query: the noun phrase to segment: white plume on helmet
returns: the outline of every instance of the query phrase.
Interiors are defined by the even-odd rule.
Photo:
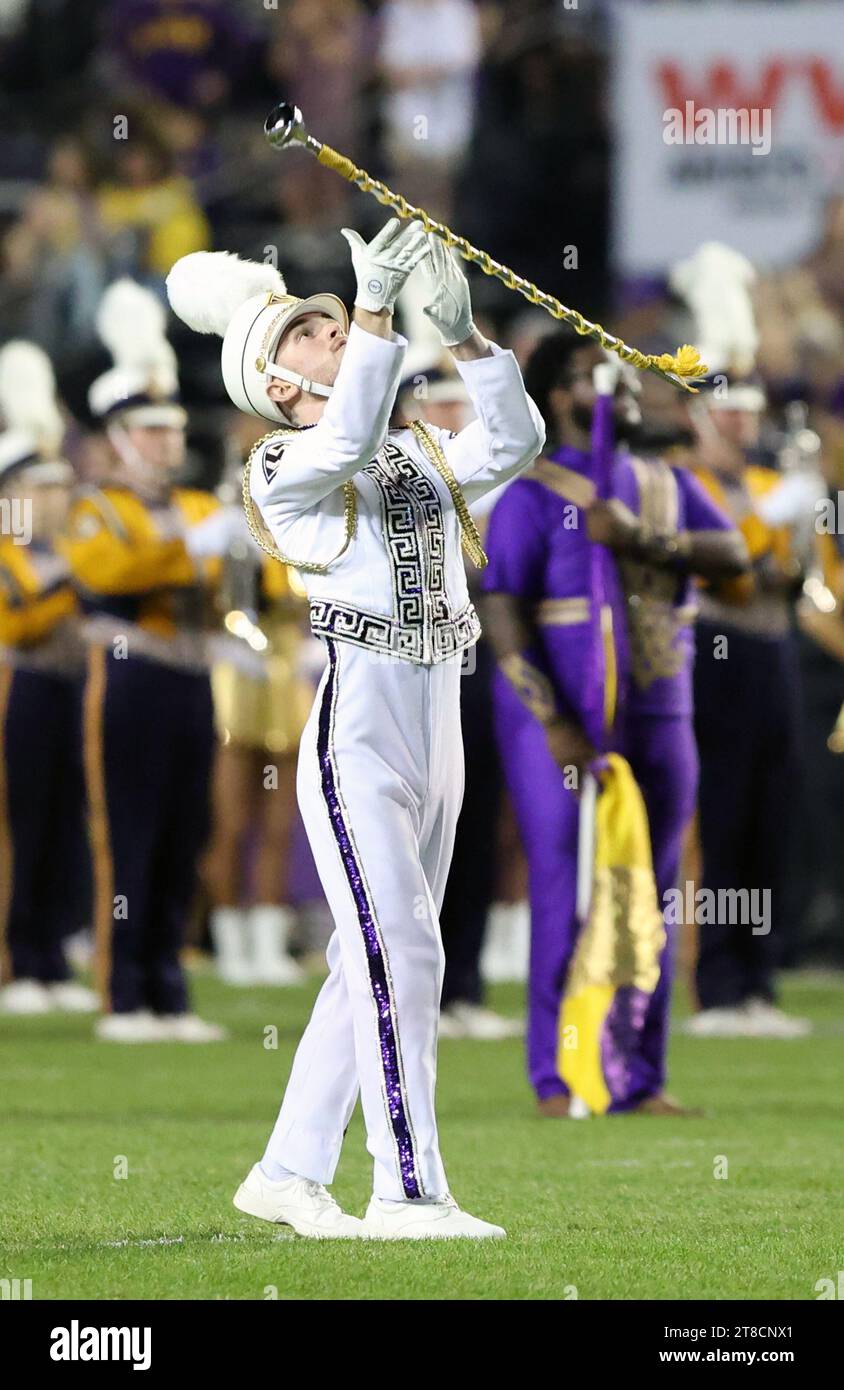
[[[756,270],[747,258],[722,242],[707,242],[691,257],[677,264],[670,274],[670,286],[685,300],[695,319],[695,337],[702,359],[708,363],[711,374],[725,373],[734,378],[745,378],[754,371],[759,338],[750,288],[756,279]],[[754,410],[764,407],[764,394],[758,385],[740,380],[731,383],[727,395],[708,398],[710,404]]]
[[[93,414],[101,418],[129,411],[137,414],[138,423],[184,425],[185,413],[176,402],[178,394],[177,357],[166,336],[166,310],[152,292],[127,277],[111,283],[101,300],[96,317],[96,327],[101,340],[113,357],[115,365],[92,384],[89,393],[89,403]]]
[[[270,264],[245,261],[235,254],[224,252],[193,252],[177,261],[167,276],[166,284],[169,301],[176,315],[197,333],[224,335],[235,313],[247,299],[262,294],[287,295],[286,284],[280,272]]]
[[[702,245],[694,256],[676,265],[670,274],[670,285],[684,299],[694,315],[700,352],[712,371],[727,370],[745,374],[753,369],[759,340],[749,288],[756,279],[755,269],[744,256],[722,243],[709,242]]]
[[[56,398],[56,381],[52,365],[46,353],[34,343],[21,340],[12,340],[0,352],[0,409],[8,428],[32,435],[42,454],[55,453],[59,449],[64,433],[64,424]]]
[[[38,481],[55,481],[70,473],[70,466],[59,458],[65,428],[57,399],[55,375],[49,357],[37,344],[22,340],[12,340],[0,350],[0,410],[7,430],[0,436],[0,476],[22,467],[38,467]]]
[[[309,312],[324,312],[348,332],[348,315],[341,301],[331,294],[317,294],[302,300],[289,293],[281,273],[269,263],[250,262],[228,252],[194,252],[176,261],[165,282],[171,306],[178,317],[197,333],[221,335],[223,342],[221,361],[225,387],[233,403],[245,412],[276,422],[290,423],[281,408],[267,396],[267,383],[275,376],[316,394],[328,397],[333,389],[275,364],[273,358],[283,333],[295,319]]]

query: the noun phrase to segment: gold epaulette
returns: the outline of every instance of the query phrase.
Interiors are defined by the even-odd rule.
[[[357,500],[354,482],[348,481],[343,485],[344,503],[344,541],[338,552],[326,562],[300,561],[282,554],[276,545],[251,496],[250,480],[252,462],[258,452],[273,439],[280,436],[300,433],[295,427],[280,426],[258,440],[251,450],[244,466],[242,481],[242,495],[245,514],[250,532],[259,548],[274,559],[303,573],[326,574],[329,568],[346,550],[356,530],[357,514]]]
[[[537,481],[567,501],[580,508],[585,509],[595,500],[596,490],[594,482],[585,476],[541,456],[532,467],[522,475],[527,480]]]

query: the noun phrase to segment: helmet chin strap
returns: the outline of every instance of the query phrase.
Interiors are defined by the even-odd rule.
[[[122,426],[115,422],[108,426],[106,433],[121,462],[138,486],[156,494],[165,490],[159,471],[145,459]]]
[[[280,367],[273,363],[267,363],[264,368],[265,374],[285,381],[298,387],[303,391],[323,397],[329,397],[332,393],[334,388],[308,379],[288,369]]]

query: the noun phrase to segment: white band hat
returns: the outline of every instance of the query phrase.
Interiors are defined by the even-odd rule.
[[[221,361],[224,384],[231,400],[242,412],[275,422],[291,423],[281,408],[267,396],[267,386],[272,377],[290,382],[304,391],[328,397],[334,388],[310,380],[272,361],[282,336],[292,323],[307,313],[321,312],[336,321],[346,334],[350,324],[344,304],[331,293],[319,293],[303,299],[289,294],[280,272],[269,264],[244,261],[228,252],[195,252],[176,261],[167,278],[167,291],[174,313],[198,333],[215,333],[223,338]]]
[[[765,410],[767,402],[765,390],[758,381],[748,380],[732,380],[728,378],[725,386],[715,383],[721,387],[705,395],[706,403],[711,411],[729,410],[759,413]]]
[[[96,323],[99,336],[114,358],[115,365],[95,380],[90,388],[88,398],[91,413],[105,425],[119,417],[122,425],[185,428],[188,414],[180,404],[176,356],[166,337],[166,310],[152,292],[128,279],[120,279],[108,287],[98,309]]]

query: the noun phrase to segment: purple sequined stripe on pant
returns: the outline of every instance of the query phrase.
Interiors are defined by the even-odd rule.
[[[332,747],[332,731],[337,688],[337,668],[336,645],[333,639],[326,639],[330,666],[320,708],[318,734],[318,754],[322,792],[347,879],[353,896],[365,947],[370,984],[377,1011],[379,1039],[385,1089],[391,1125],[397,1148],[403,1188],[406,1198],[419,1198],[422,1194],[417,1174],[417,1166],[403,1094],[392,1001],[386,965],[372,907],[345,815],[338,785]]]

